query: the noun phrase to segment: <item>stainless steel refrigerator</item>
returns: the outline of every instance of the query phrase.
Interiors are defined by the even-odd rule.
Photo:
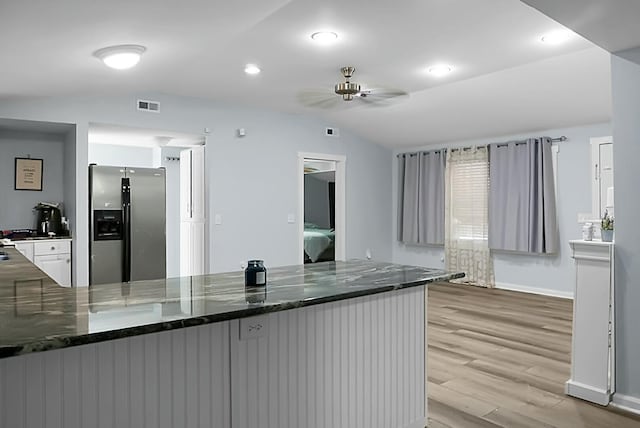
[[[162,278],[166,278],[166,176],[164,168],[138,168],[89,165],[90,218],[90,285]]]

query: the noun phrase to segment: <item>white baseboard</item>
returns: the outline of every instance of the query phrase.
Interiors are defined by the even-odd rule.
[[[594,403],[604,406],[609,405],[611,396],[606,390],[592,387],[592,386],[583,384],[570,380],[565,383],[565,394],[575,397]]]
[[[615,393],[613,396],[611,405],[622,410],[637,414],[640,414],[640,398],[635,397],[618,393]]]
[[[562,298],[569,299],[574,299],[574,293],[570,291],[561,291],[553,289],[540,288],[516,284],[504,283],[496,283],[496,288],[499,289],[514,291],[529,293],[542,295]]]

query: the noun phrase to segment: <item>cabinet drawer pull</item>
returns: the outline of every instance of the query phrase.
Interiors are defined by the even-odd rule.
[[[55,246],[51,246],[50,250],[51,249],[53,252],[55,250]]]

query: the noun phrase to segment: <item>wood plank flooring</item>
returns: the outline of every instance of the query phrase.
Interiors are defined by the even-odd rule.
[[[564,395],[564,382],[569,378],[572,318],[572,300],[462,285],[439,283],[428,285],[428,394],[429,428],[465,428],[469,427],[542,428],[640,428],[640,417],[592,404]]]

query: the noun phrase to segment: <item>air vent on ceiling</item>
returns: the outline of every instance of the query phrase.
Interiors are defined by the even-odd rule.
[[[137,103],[137,109],[143,111],[156,112],[156,113],[160,111],[160,103],[158,102],[146,100],[138,100]]]

